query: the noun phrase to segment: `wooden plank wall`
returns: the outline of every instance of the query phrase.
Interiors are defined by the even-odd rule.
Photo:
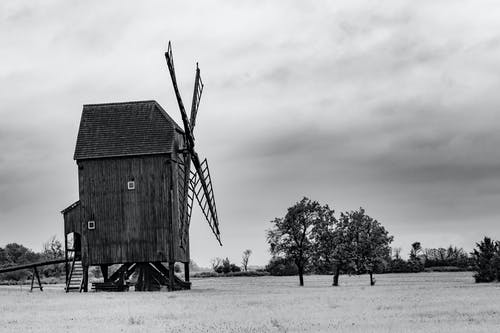
[[[92,265],[134,262],[168,261],[169,255],[169,245],[168,220],[169,212],[168,201],[170,182],[170,154],[86,160],[79,161],[79,179],[82,220],[82,234],[83,258],[84,264]],[[178,217],[174,226],[173,244],[175,261],[189,261],[188,252],[180,247],[178,233]],[[88,230],[86,223],[90,220],[95,220],[95,230]],[[127,190],[127,181],[135,181],[135,190]],[[175,206],[174,211],[179,209]]]
[[[78,204],[71,209],[64,212],[63,216],[64,220],[64,229],[65,235],[66,235],[73,232],[77,233],[81,235],[81,222],[80,209],[80,205]]]

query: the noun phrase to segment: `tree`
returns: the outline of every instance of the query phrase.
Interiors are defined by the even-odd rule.
[[[422,250],[421,243],[419,242],[415,242],[411,244],[410,257],[411,258],[417,258],[418,255],[421,254]]]
[[[472,255],[474,260],[475,266],[474,268],[476,272],[474,276],[476,283],[485,282],[491,282],[499,278],[497,270],[495,264],[499,263],[498,258],[500,254],[500,243],[493,241],[490,237],[485,237],[480,243],[476,243],[477,249],[473,249]]]
[[[48,260],[60,259],[64,257],[64,251],[62,243],[57,239],[55,235],[48,239],[48,241],[43,244],[43,248],[42,255],[43,259]],[[41,270],[43,275],[47,277],[51,276],[55,276],[60,277],[64,270],[64,264],[57,264],[55,265],[43,266]]]
[[[411,246],[408,264],[409,267],[412,272],[418,272],[423,271],[424,267],[424,265],[420,257],[422,253],[422,249],[421,244],[420,242],[415,242],[411,244]]]
[[[0,246],[0,267],[5,266],[9,263],[6,251],[2,248]]]
[[[64,252],[62,244],[56,237],[54,234],[48,241],[43,244],[43,253],[44,257],[48,260],[57,259],[59,259],[64,257]]]
[[[248,267],[249,258],[252,253],[252,250],[248,249],[247,249],[243,252],[242,259],[242,263],[244,271],[246,272]]]
[[[342,227],[339,227],[339,222],[334,216],[334,210],[329,208],[327,205],[322,208],[322,217],[314,227],[312,231],[314,242],[312,260],[314,264],[314,269],[316,273],[323,274],[333,272],[333,285],[337,287],[340,271],[342,270],[346,271],[350,266],[348,264],[349,261],[345,242],[343,240],[343,231]]]
[[[212,269],[215,273],[217,270],[217,268],[221,266],[223,259],[219,257],[214,257],[216,258],[212,258],[210,262],[211,264]]]
[[[272,221],[273,227],[267,233],[267,240],[270,246],[270,251],[273,256],[282,256],[293,259],[297,266],[300,286],[304,285],[303,277],[305,268],[314,252],[314,236],[312,232],[313,228],[317,225],[324,219],[329,217],[330,210],[327,205],[322,207],[318,202],[305,197],[299,202],[298,202],[287,210],[285,217],[281,218],[276,218]]]
[[[364,208],[358,209],[360,210],[342,213],[338,223],[340,237],[339,254],[344,256],[344,261],[350,264],[358,274],[366,272],[370,275],[370,285],[374,286],[375,282],[373,275],[378,265],[384,264],[390,255],[390,248],[389,246],[393,239],[393,237],[389,235],[387,230],[376,220],[366,214]]]
[[[12,266],[31,263],[35,262],[40,260],[40,255],[36,253],[22,245],[15,243],[10,243],[5,246],[4,251],[4,255],[6,258],[5,266]],[[1,279],[10,280],[15,280],[17,281],[25,279],[29,274],[29,270],[21,270],[5,273],[3,273]]]
[[[393,255],[394,259],[401,259],[401,254],[402,248],[400,247],[396,247],[398,248],[393,248]]]

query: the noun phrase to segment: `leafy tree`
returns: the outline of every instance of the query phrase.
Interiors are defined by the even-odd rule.
[[[485,237],[480,243],[476,243],[477,249],[473,250],[472,254],[475,264],[475,268],[474,268],[476,272],[474,276],[476,283],[485,282],[491,282],[499,278],[498,273],[498,269],[495,268],[495,264],[500,261],[499,259],[497,259],[500,253],[500,243],[493,241],[490,237]]]
[[[267,240],[270,246],[270,251],[273,256],[280,256],[293,259],[298,269],[300,287],[304,285],[303,277],[305,268],[314,252],[314,236],[312,230],[317,225],[324,219],[329,217],[330,209],[326,206],[322,206],[317,202],[304,197],[300,202],[298,202],[287,210],[285,217],[281,218],[276,218],[272,221],[273,227],[267,233]]]
[[[420,255],[422,254],[422,250],[421,243],[419,242],[415,242],[411,244],[410,254],[408,264],[408,268],[409,268],[411,272],[420,272],[424,270],[424,265],[421,259]]]
[[[6,250],[0,247],[0,267],[5,266],[7,266],[9,263],[7,255]]]
[[[344,255],[344,261],[352,267],[358,274],[366,272],[370,275],[370,285],[376,284],[373,275],[377,266],[386,263],[386,259],[390,256],[390,249],[389,245],[392,241],[393,237],[389,235],[386,229],[376,220],[366,214],[364,208],[358,209],[360,210],[342,213],[338,225],[339,240],[341,241],[338,251],[339,255]]]
[[[15,243],[10,243],[5,246],[4,251],[4,255],[6,258],[6,266],[12,266],[30,263],[40,260],[40,255],[27,248],[22,245]],[[9,280],[13,280],[17,281],[25,279],[29,274],[29,270],[20,270],[1,274],[1,279]]]
[[[43,256],[48,260],[64,258],[64,252],[62,244],[56,237],[54,234],[48,241],[43,244]]]
[[[398,248],[393,248],[392,251],[394,254],[393,253],[394,259],[401,259],[401,254],[402,248],[400,247],[396,247]]]
[[[249,258],[252,253],[252,250],[248,249],[247,249],[243,252],[242,259],[242,263],[244,271],[246,272],[248,267]]]
[[[338,244],[340,243],[338,239],[338,234],[336,231],[337,220],[334,216],[334,210],[329,208],[328,206],[323,206],[321,213],[321,217],[317,222],[312,229],[313,249],[311,257],[311,261],[313,265],[314,272],[320,274],[325,274],[336,270],[339,258],[338,251]]]
[[[421,243],[419,242],[415,242],[411,244],[410,257],[411,258],[417,258],[420,253],[421,255],[422,250]]]

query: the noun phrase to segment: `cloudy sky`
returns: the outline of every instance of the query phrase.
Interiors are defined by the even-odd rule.
[[[283,216],[288,207],[305,195],[333,207],[337,212],[364,207],[369,215],[379,220],[395,237],[394,246],[408,248],[411,242],[420,241],[424,247],[456,245],[469,250],[484,234],[500,239],[500,112],[500,2],[496,1],[254,1],[250,2],[222,1],[140,1],[8,1],[0,2],[0,246],[16,241],[38,251],[51,234],[63,238],[63,221],[59,211],[78,199],[77,168],[72,158],[83,104],[156,99],[179,124],[180,119],[163,54],[168,41],[172,39],[177,75],[185,103],[190,104],[195,62],[199,61],[205,86],[195,131],[199,153],[209,159],[215,189],[224,246],[219,247],[198,210],[193,216],[191,231],[192,259],[206,267],[212,257],[227,256],[239,263],[242,251],[249,247],[254,253],[249,264],[265,264],[269,258],[264,234],[274,217]]]

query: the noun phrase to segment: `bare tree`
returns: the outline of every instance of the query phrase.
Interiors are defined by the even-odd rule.
[[[216,258],[212,258],[210,262],[212,267],[212,270],[215,272],[218,267],[222,265],[223,259],[218,257],[214,257]]]
[[[393,251],[393,255],[394,259],[401,259],[401,255],[402,249],[401,247],[397,247],[392,249]]]
[[[243,253],[242,258],[242,262],[243,268],[245,272],[247,271],[249,258],[252,253],[252,250],[248,249],[246,249]]]

